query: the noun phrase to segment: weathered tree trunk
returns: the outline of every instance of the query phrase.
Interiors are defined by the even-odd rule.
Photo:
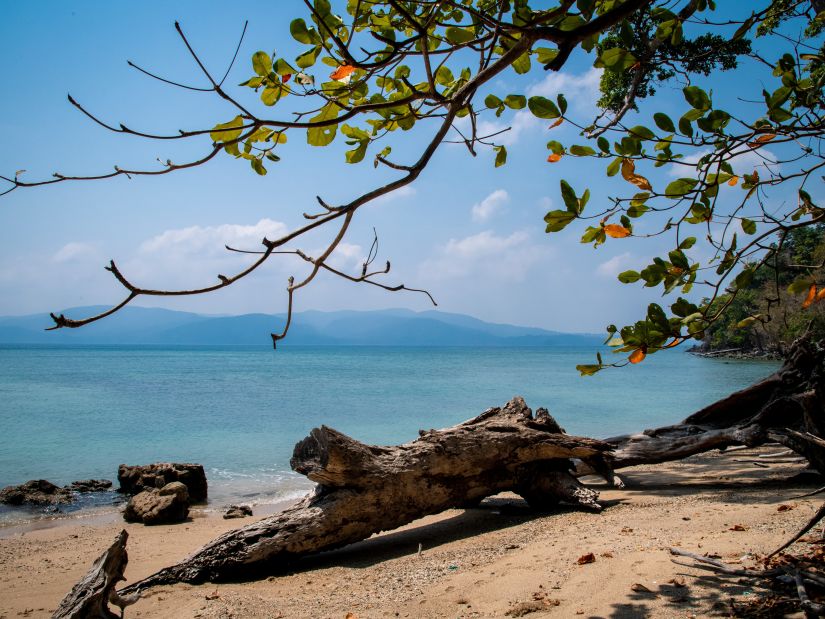
[[[124,578],[123,574],[129,559],[125,548],[128,534],[124,529],[117,537],[112,545],[96,560],[91,569],[62,601],[51,619],[118,619],[118,615],[112,613],[108,607],[109,602],[123,608],[137,600],[137,597],[123,598],[115,591],[116,584]]]
[[[605,439],[616,447],[611,465],[616,469],[642,464],[649,464],[682,459],[691,455],[735,445],[757,446],[770,440],[778,441],[809,459],[812,465],[825,475],[825,443],[801,439],[798,432],[825,437],[825,351],[823,345],[802,337],[793,344],[782,367],[764,380],[714,403],[690,416],[678,424]],[[578,474],[603,473],[587,463],[577,466]]]
[[[182,562],[133,585],[127,591],[164,583],[247,578],[306,554],[327,550],[365,539],[376,532],[393,529],[420,517],[472,503],[503,491],[516,491],[537,508],[564,501],[598,510],[597,493],[582,486],[570,473],[572,457],[590,462],[598,469],[608,469],[609,446],[600,441],[566,435],[545,410],[539,409],[534,417],[522,398],[516,397],[502,408],[492,408],[472,420],[444,430],[421,431],[420,439],[399,446],[383,447],[366,445],[325,426],[314,430],[295,447],[291,467],[319,484],[315,491],[294,508],[222,535]]]

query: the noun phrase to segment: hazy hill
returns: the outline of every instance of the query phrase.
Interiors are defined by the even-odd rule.
[[[586,334],[569,334],[528,327],[490,323],[469,316],[434,311],[418,312],[396,309],[373,311],[342,311],[330,312],[308,311],[295,314],[289,336],[281,345],[288,346],[324,345],[339,346],[366,345],[381,346],[562,346],[591,345],[601,342],[599,336]],[[164,345],[270,345],[269,333],[282,327],[284,315],[251,314],[215,317],[155,308],[127,307],[111,317],[79,329],[43,330],[52,323],[47,314],[7,317],[0,317],[0,344],[122,345],[141,344]],[[66,316],[86,316],[103,311],[102,306],[66,309]]]

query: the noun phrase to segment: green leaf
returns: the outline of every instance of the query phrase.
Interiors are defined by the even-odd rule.
[[[572,155],[579,156],[588,156],[595,155],[596,151],[592,148],[587,146],[573,145],[569,147],[569,151]]]
[[[636,57],[630,52],[621,48],[612,48],[606,50],[599,56],[594,64],[595,68],[604,68],[613,72],[623,72],[634,65],[637,61]]]
[[[485,98],[484,102],[487,107],[493,109],[500,107],[503,103],[501,99],[494,95],[490,94]]]
[[[531,67],[531,61],[529,52],[525,52],[525,53],[518,57],[511,65],[518,74],[524,74],[529,72]]]
[[[698,182],[696,179],[688,178],[681,178],[668,184],[665,190],[665,195],[672,198],[686,195],[695,187]]]
[[[557,94],[557,103],[562,115],[565,113],[568,107],[568,103],[563,93]]]
[[[537,55],[538,62],[544,65],[550,62],[555,59],[558,54],[558,49],[545,48],[541,47],[542,48],[536,48],[534,51]]]
[[[252,65],[254,72],[260,76],[264,76],[268,75],[272,68],[272,61],[269,55],[265,52],[261,51],[257,51],[252,57]]]
[[[345,152],[345,159],[347,163],[353,164],[361,162],[364,158],[366,153],[369,142],[369,140],[365,140],[360,142],[356,148]]]
[[[216,125],[210,133],[211,140],[216,143],[229,142],[237,139],[241,135],[244,122],[240,115],[238,115],[232,120],[226,123]]]
[[[751,283],[753,281],[754,271],[752,268],[746,268],[739,273],[736,277],[734,281],[735,284],[738,289],[744,289],[748,287]]]
[[[689,137],[693,136],[694,131],[692,126],[690,120],[684,116],[682,116],[679,121],[678,126],[681,133]]]
[[[555,154],[560,155],[564,154],[565,150],[563,145],[559,141],[552,140],[547,143],[547,148]]]
[[[751,235],[756,233],[757,227],[755,222],[744,217],[741,221],[741,227],[745,233]]]
[[[298,72],[287,62],[284,59],[280,58],[274,62],[273,67],[274,72],[281,76],[289,74],[294,74]]]
[[[686,100],[692,107],[698,110],[706,110],[710,109],[710,100],[706,92],[702,89],[696,86],[688,86],[683,89],[683,93]]]
[[[318,43],[313,38],[311,33],[303,19],[299,18],[294,20],[290,24],[290,32],[293,38],[297,41],[304,44],[311,44]]]
[[[616,157],[608,166],[606,172],[608,176],[615,176],[619,171],[622,160],[620,157]]]
[[[250,160],[251,166],[256,173],[262,176],[266,175],[267,171],[262,162],[261,159],[255,157]]]
[[[637,138],[645,140],[654,140],[655,134],[648,128],[640,125],[632,128],[628,130],[628,133]]]
[[[690,249],[696,242],[696,237],[688,237],[682,241],[679,245],[679,249],[684,250]]]
[[[813,280],[809,278],[805,277],[797,280],[790,284],[787,289],[789,293],[794,295],[799,294],[803,292],[807,292],[812,284]]]
[[[448,86],[454,82],[455,78],[452,72],[446,65],[443,65],[436,70],[435,81],[439,84],[443,86]]]
[[[645,205],[641,204],[636,205],[632,205],[627,211],[627,215],[632,218],[638,218],[651,209]]]
[[[494,148],[496,152],[495,163],[496,168],[500,167],[506,163],[507,157],[507,152],[506,148],[502,145]]]
[[[589,376],[595,374],[603,368],[599,365],[589,364],[582,364],[580,365],[576,365],[576,369],[579,371],[581,376]]]
[[[576,213],[568,211],[555,210],[547,213],[543,220],[547,223],[546,232],[556,232],[562,230],[576,218]]]
[[[560,185],[562,198],[568,211],[577,214],[579,211],[579,202],[574,190],[572,188],[566,181],[562,179]]]
[[[636,271],[632,270],[628,270],[623,272],[618,275],[618,280],[622,283],[628,284],[637,282],[642,276]]]
[[[447,28],[445,33],[448,41],[454,45],[458,45],[470,42],[476,38],[475,34],[470,30],[451,26]]]
[[[280,84],[275,85],[277,86],[268,86],[261,91],[261,100],[264,105],[274,105],[281,100],[281,97],[289,92],[289,91]]]
[[[314,126],[307,129],[307,143],[314,146],[325,146],[329,144],[334,140],[337,130],[337,124],[334,124],[318,127]],[[311,124],[330,120],[337,118],[340,108],[336,103],[330,102],[321,109],[321,112],[310,120]]]
[[[537,117],[545,119],[552,119],[559,118],[561,114],[555,104],[550,100],[541,96],[532,96],[528,101],[528,106],[531,112]]]
[[[504,103],[509,108],[518,110],[524,108],[527,103],[525,96],[521,95],[516,95],[513,94],[505,96]]]
[[[296,64],[299,68],[304,69],[312,66],[315,64],[318,55],[322,48],[322,46],[318,45],[299,55],[296,59]]]

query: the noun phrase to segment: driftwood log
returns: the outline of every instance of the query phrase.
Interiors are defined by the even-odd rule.
[[[159,584],[248,578],[272,570],[299,556],[335,548],[364,539],[375,533],[398,527],[426,515],[474,503],[503,491],[515,491],[539,509],[563,501],[598,511],[597,492],[582,486],[570,472],[573,457],[590,463],[597,470],[609,470],[609,445],[601,441],[567,435],[543,408],[534,416],[521,397],[516,397],[501,408],[492,408],[473,419],[448,429],[423,431],[416,441],[398,446],[384,447],[366,445],[328,427],[317,428],[296,445],[290,466],[318,484],[314,492],[290,509],[220,536],[187,559],[126,588],[131,591]]]
[[[97,559],[88,573],[79,581],[62,601],[53,615],[52,619],[117,619],[122,616],[122,608],[137,601],[137,595],[123,597],[115,591],[116,584],[124,579],[124,573],[128,560],[126,545],[128,534],[124,529],[116,538],[113,544]],[[114,614],[108,607],[109,602],[121,608],[121,615]]]
[[[745,389],[734,393],[691,415],[679,424],[646,430],[640,433],[617,436],[605,440],[615,446],[612,463],[613,469],[678,460],[700,453],[736,445],[758,446],[770,441],[776,441],[806,457],[814,468],[825,475],[825,441],[816,438],[825,436],[825,349],[822,344],[803,337],[792,345],[784,363],[775,373]],[[603,473],[588,463],[577,465],[578,474]]]

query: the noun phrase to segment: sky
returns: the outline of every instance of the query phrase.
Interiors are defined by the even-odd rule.
[[[661,300],[657,291],[620,284],[615,277],[622,270],[643,268],[653,256],[672,248],[670,239],[619,239],[597,249],[578,241],[584,227],[573,225],[560,234],[545,235],[543,217],[548,210],[561,207],[559,180],[565,177],[579,193],[589,186],[594,205],[628,189],[621,179],[604,177],[606,162],[568,157],[555,164],[546,163],[548,139],[574,143],[578,131],[568,123],[554,129],[523,111],[484,119],[482,130],[513,127],[500,138],[509,150],[508,165],[494,169],[491,151],[472,157],[464,146],[445,143],[416,183],[359,210],[349,234],[331,261],[338,267],[357,274],[376,230],[379,236],[378,265],[390,259],[393,271],[381,281],[429,290],[443,311],[469,314],[483,319],[574,332],[600,332],[608,323],[625,324],[642,317],[648,302]],[[33,1],[6,4],[0,30],[0,65],[5,85],[0,104],[0,171],[31,180],[62,174],[89,174],[120,167],[157,168],[159,159],[180,162],[209,150],[209,138],[184,144],[113,134],[91,122],[68,103],[67,93],[109,122],[155,133],[209,127],[234,117],[233,109],[213,94],[182,90],[154,81],[127,66],[127,59],[175,81],[207,85],[172,27],[177,19],[208,68],[218,75],[225,71],[246,19],[250,25],[227,84],[237,84],[252,76],[250,57],[258,49],[292,58],[303,49],[289,37],[289,21],[306,13],[298,0],[241,3],[211,2],[70,3]],[[250,258],[225,252],[225,244],[257,250],[264,235],[273,238],[303,222],[302,213],[314,209],[316,194],[336,205],[396,176],[391,170],[373,168],[370,154],[362,165],[346,165],[340,138],[331,148],[310,147],[296,131],[264,178],[255,174],[247,164],[224,155],[201,167],[160,177],[69,183],[19,190],[0,198],[0,316],[45,312],[83,305],[117,303],[124,291],[103,267],[113,258],[127,278],[147,288],[204,286],[217,281],[217,274],[240,270]],[[210,314],[273,313],[285,311],[287,277],[304,273],[305,265],[291,257],[277,257],[251,277],[215,294],[175,299],[140,298],[135,303]],[[562,73],[547,74],[537,67],[526,76],[505,73],[480,94],[567,95],[572,115],[586,123],[596,112],[599,72],[591,67],[593,58],[578,49]],[[425,295],[406,292],[392,293],[322,275],[296,297],[296,311],[404,307],[419,311],[433,308]],[[746,89],[761,91],[747,68],[700,82],[733,101]],[[394,161],[409,161],[435,128],[426,124],[416,131],[391,135]],[[678,85],[666,85],[656,95],[656,109],[678,117],[686,108]],[[325,246],[334,230],[308,237],[300,247],[312,255]],[[234,89],[240,100],[260,111],[267,110],[247,88]],[[668,172],[644,170],[652,181],[668,182]]]

